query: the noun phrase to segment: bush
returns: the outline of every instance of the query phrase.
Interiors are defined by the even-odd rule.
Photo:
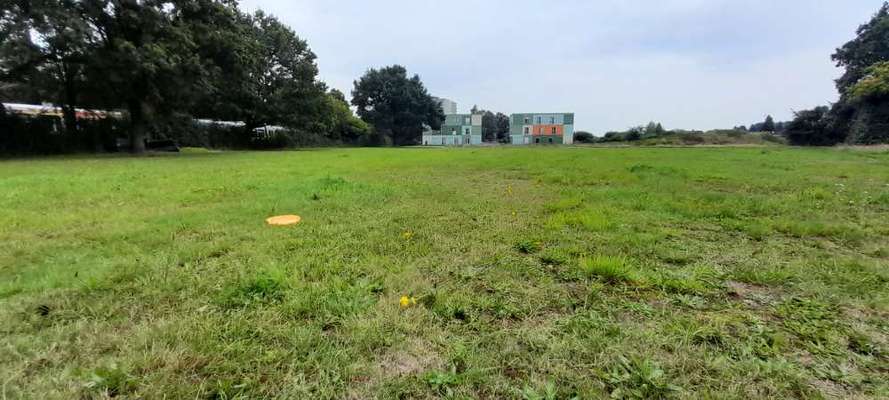
[[[791,144],[805,146],[831,146],[843,140],[830,129],[830,123],[828,117],[829,111],[828,107],[821,106],[813,109],[796,112],[794,120],[790,122],[785,134]]]
[[[595,136],[588,132],[583,131],[579,131],[574,134],[574,142],[579,143],[595,143],[596,139]]]

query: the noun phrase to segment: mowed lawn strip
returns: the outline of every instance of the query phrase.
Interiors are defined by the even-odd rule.
[[[0,389],[4,398],[498,398],[533,399],[592,398],[884,398],[889,396],[889,152],[769,147],[743,148],[547,148],[343,149],[283,152],[236,152],[144,157],[64,157],[0,161]],[[264,219],[281,214],[299,214],[303,221],[294,227],[269,227]]]

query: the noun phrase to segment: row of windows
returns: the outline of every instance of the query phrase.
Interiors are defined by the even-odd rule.
[[[557,135],[557,127],[551,127],[551,134],[553,135]],[[530,127],[524,127],[524,132],[526,135],[530,135]]]
[[[538,124],[538,125],[543,123],[542,121],[543,117],[538,116],[536,119],[536,124]],[[530,124],[531,122],[531,118],[529,117],[525,117],[524,119],[524,123],[526,124]],[[554,117],[549,117],[549,124],[555,124],[556,118]]]

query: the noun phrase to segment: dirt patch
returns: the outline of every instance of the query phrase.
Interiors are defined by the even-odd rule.
[[[849,398],[846,390],[841,385],[829,380],[817,379],[809,382],[809,384],[821,393],[826,399],[845,399]]]
[[[732,298],[739,300],[749,307],[754,308],[761,308],[772,304],[781,298],[778,290],[764,286],[734,281],[726,281],[727,294]]]
[[[385,379],[390,378],[408,376],[416,374],[439,367],[443,364],[442,360],[430,343],[419,340],[411,340],[401,347],[388,352],[377,365],[379,375]]]

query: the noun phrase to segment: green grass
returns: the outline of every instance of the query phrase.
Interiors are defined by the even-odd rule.
[[[501,398],[524,399],[627,398],[887,398],[889,386],[889,153],[854,150],[775,148],[571,148],[351,149],[261,153],[217,152],[150,157],[68,157],[0,161],[0,398]],[[303,216],[301,225],[287,228],[265,226],[267,216],[292,213]],[[415,297],[416,304],[400,307],[401,296]]]

